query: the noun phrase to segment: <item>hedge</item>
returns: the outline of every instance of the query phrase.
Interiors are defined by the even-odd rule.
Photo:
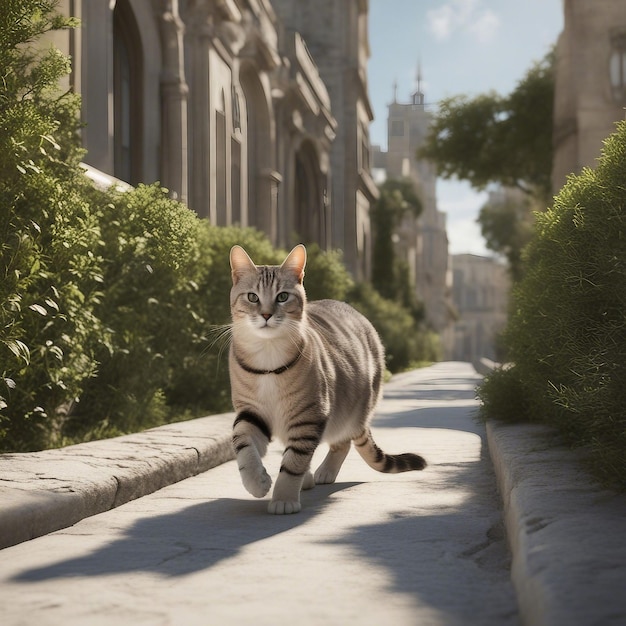
[[[82,154],[78,137],[80,102],[72,93],[58,94],[58,81],[69,69],[69,61],[54,49],[40,50],[31,43],[49,30],[72,26],[73,22],[51,14],[55,2],[46,0],[5,0],[0,21],[0,66],[3,72],[0,87],[0,437],[4,448],[38,447],[48,443],[68,399],[78,393],[84,380],[93,374],[97,365],[92,352],[101,328],[93,311],[98,299],[101,276],[96,251],[100,234],[97,220],[87,200],[89,184],[79,165]]]
[[[584,169],[580,175],[572,176],[556,198],[552,208],[537,215],[535,237],[525,252],[527,274],[512,295],[512,310],[504,338],[513,367],[496,372],[486,380],[479,393],[483,402],[482,415],[503,420],[537,422],[552,425],[573,445],[587,447],[595,474],[603,481],[626,489],[626,309],[626,122],[620,122],[615,133],[606,141],[596,169]]]

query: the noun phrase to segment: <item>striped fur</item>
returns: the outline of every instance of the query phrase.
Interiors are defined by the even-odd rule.
[[[269,441],[275,436],[286,446],[269,507],[271,513],[293,513],[300,510],[300,491],[318,484],[334,482],[352,442],[363,459],[377,471],[392,473],[423,469],[427,464],[421,456],[414,454],[388,455],[381,451],[372,438],[369,423],[380,396],[384,369],[384,352],[376,331],[364,317],[347,304],[330,300],[307,302],[303,282],[306,253],[304,246],[295,247],[281,266],[256,266],[240,246],[233,247],[230,257],[233,281],[230,299],[232,318],[229,364],[233,404],[237,414],[233,429],[233,443],[243,484],[252,495],[262,498],[269,492],[272,482],[262,463]],[[331,446],[328,455],[313,476],[310,470],[312,454],[323,440]]]

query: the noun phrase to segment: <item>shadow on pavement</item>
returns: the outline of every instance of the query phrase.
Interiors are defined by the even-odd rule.
[[[406,427],[423,428],[435,428],[448,429],[476,434],[484,439],[486,435],[484,423],[480,421],[477,415],[478,406],[470,405],[436,407],[427,407],[398,411],[388,415],[379,415],[373,420],[374,433],[377,428],[402,428]]]
[[[407,400],[428,401],[443,402],[463,400],[476,400],[476,394],[475,388],[469,389],[450,389],[446,387],[439,389],[430,388],[426,389],[417,387],[416,389],[408,391],[405,389],[395,391],[393,390],[385,391],[385,399],[390,400]]]
[[[17,575],[14,580],[24,582],[36,582],[50,579],[108,575],[137,572],[150,572],[166,577],[181,576],[210,568],[221,561],[235,556],[246,546],[302,525],[322,511],[328,503],[330,494],[361,484],[345,482],[319,486],[302,494],[303,510],[297,515],[275,516],[266,514],[267,500],[244,500],[224,498],[203,502],[169,514],[146,517],[130,527],[124,536],[84,556],[62,561],[46,567],[29,570]]]
[[[441,501],[424,491],[424,505],[410,508],[401,507],[384,522],[352,526],[345,535],[329,543],[349,546],[364,569],[373,566],[387,571],[392,591],[414,598],[417,606],[433,609],[445,617],[432,622],[470,626],[513,626],[519,624],[516,597],[509,577],[510,560],[501,513],[498,506],[495,481],[484,446],[480,458],[476,461],[439,463],[430,468],[438,473],[429,486],[429,492],[462,492],[462,498],[447,506],[433,503]],[[430,623],[429,619],[420,617],[415,623]]]

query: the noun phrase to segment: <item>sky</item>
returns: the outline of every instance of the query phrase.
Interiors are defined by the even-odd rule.
[[[556,40],[563,27],[562,0],[369,0],[369,30],[370,56],[368,67],[368,90],[375,118],[370,127],[370,143],[387,147],[387,108],[393,97],[393,86],[396,81],[398,102],[408,102],[416,87],[417,66],[421,63],[422,89],[434,112],[440,99],[460,94],[475,95],[492,91],[505,95],[512,92],[534,62],[542,59]],[[471,253],[481,255],[492,255],[486,248],[476,220],[480,209],[487,199],[487,192],[475,192],[466,182],[439,180],[437,186],[438,209],[447,214],[450,254]]]

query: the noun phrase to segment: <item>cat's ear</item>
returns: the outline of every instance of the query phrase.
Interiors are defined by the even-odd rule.
[[[241,276],[246,273],[253,271],[256,271],[256,266],[242,247],[237,244],[230,249],[230,262],[232,273],[232,278],[233,284],[237,284]]]
[[[299,244],[293,248],[281,266],[282,269],[286,269],[292,272],[295,276],[299,283],[303,283],[304,274],[304,270],[307,258],[305,245]]]

